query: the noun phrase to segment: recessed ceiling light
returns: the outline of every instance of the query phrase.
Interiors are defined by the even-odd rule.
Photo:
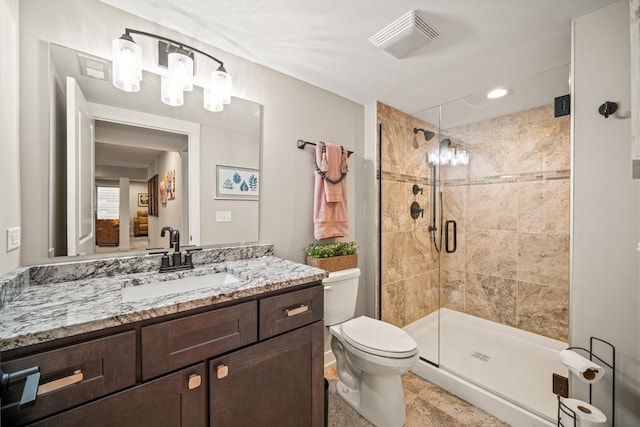
[[[492,90],[485,95],[489,99],[493,99],[500,98],[505,96],[509,93],[508,89],[501,88],[497,88]]]

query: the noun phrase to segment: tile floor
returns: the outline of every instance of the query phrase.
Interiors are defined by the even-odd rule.
[[[456,426],[498,427],[509,425],[449,393],[411,373],[405,373],[402,378],[407,412],[405,427],[452,427]],[[335,393],[338,376],[334,365],[325,369],[325,376],[329,381],[329,420],[328,425],[332,427],[369,427],[374,426],[355,411]]]

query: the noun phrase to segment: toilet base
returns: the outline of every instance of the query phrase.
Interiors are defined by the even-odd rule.
[[[338,381],[336,389],[339,396],[361,415],[375,425],[379,427],[402,427],[406,419],[406,412],[401,379],[400,375],[383,376],[373,375],[363,372],[359,390],[354,390],[350,388],[341,381]]]

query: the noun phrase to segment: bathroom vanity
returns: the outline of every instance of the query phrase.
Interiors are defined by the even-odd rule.
[[[198,264],[194,270],[161,277],[157,273],[147,272],[26,286],[17,297],[0,309],[0,341],[3,371],[10,373],[38,365],[41,375],[37,398],[33,404],[18,409],[22,387],[16,387],[2,402],[2,422],[5,426],[30,424],[52,426],[91,425],[160,425],[175,426],[236,425],[321,426],[323,422],[323,290],[321,282],[326,272],[271,256]],[[236,281],[143,297],[127,297],[123,290],[131,285],[153,287],[170,283],[193,283],[190,277],[215,279],[221,272],[235,277]],[[28,302],[20,298],[35,298],[39,295],[47,300],[31,303],[32,313],[23,312]],[[41,316],[42,322],[21,322],[21,317]],[[204,258],[212,256],[206,252],[197,256]],[[31,278],[40,273],[31,271]]]

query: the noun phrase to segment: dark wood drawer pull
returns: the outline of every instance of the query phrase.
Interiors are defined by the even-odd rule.
[[[298,315],[306,312],[309,310],[309,306],[307,305],[302,304],[295,308],[290,308],[285,310],[287,317],[290,317]]]
[[[44,384],[38,387],[37,395],[39,396],[44,394],[49,393],[80,382],[85,378],[81,370],[76,370],[72,375],[55,380]]]

